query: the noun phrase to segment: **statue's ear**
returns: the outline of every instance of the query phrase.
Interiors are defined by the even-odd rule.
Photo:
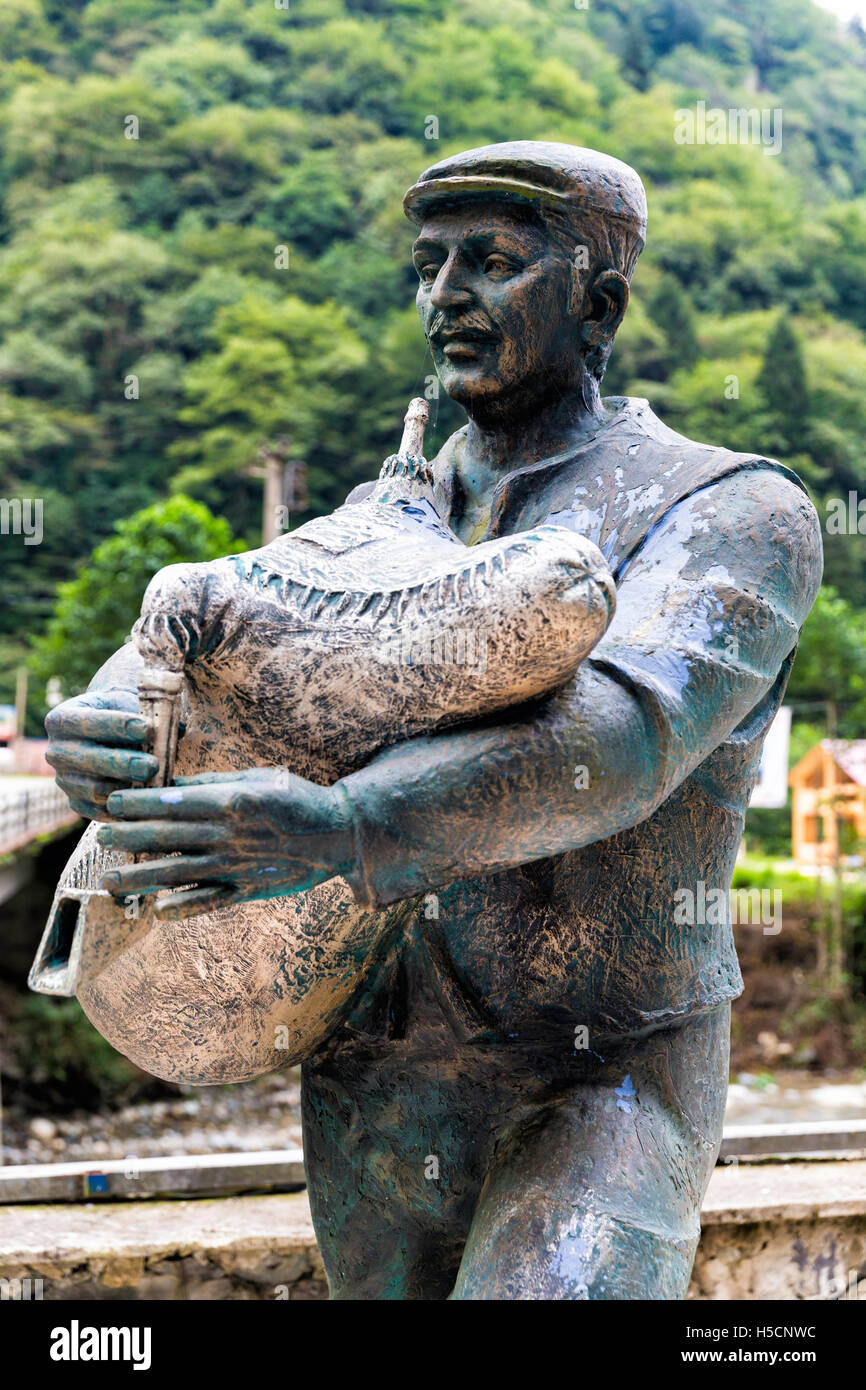
[[[610,268],[599,272],[586,291],[581,329],[586,344],[599,345],[612,340],[624,317],[629,301],[629,283],[620,272]]]

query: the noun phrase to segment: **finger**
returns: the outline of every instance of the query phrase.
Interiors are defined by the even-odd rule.
[[[115,791],[108,800],[108,811],[119,820],[137,820],[158,819],[178,821],[197,819],[207,819],[224,814],[227,809],[226,798],[207,787],[188,787],[171,786],[132,790]]]
[[[46,729],[52,741],[67,740],[89,740],[97,744],[132,747],[148,743],[153,735],[152,723],[141,715],[117,710],[99,710],[80,705],[74,708],[59,707],[48,715],[45,722]]]
[[[59,741],[50,745],[46,758],[50,765],[69,773],[78,773],[99,778],[112,778],[126,785],[132,782],[146,782],[157,773],[159,765],[156,758],[141,752],[130,752],[70,741]]]
[[[155,892],[161,887],[194,884],[200,880],[218,882],[226,876],[225,862],[215,856],[176,856],[168,858],[152,860],[111,869],[102,876],[101,886],[114,896],[123,896],[130,893]]]
[[[229,783],[241,781],[249,782],[251,774],[255,769],[232,772],[211,772],[188,776],[183,776],[175,778],[175,786],[200,786],[218,783]]]
[[[213,911],[234,902],[244,901],[242,896],[229,887],[199,887],[185,892],[169,894],[157,901],[154,906],[155,915],[162,920],[175,920],[194,916]]]
[[[212,846],[227,842],[230,838],[230,832],[226,827],[205,822],[145,822],[113,823],[98,831],[97,840],[101,847],[135,853],[149,853],[204,850]]]
[[[74,799],[86,801],[99,805],[104,811],[106,801],[111,794],[119,788],[116,781],[107,781],[68,774],[61,774],[56,777],[57,786],[66,794],[70,801]]]

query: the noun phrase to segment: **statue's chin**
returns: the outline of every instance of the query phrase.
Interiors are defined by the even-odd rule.
[[[547,402],[569,396],[580,402],[580,382],[578,373],[569,365],[566,371],[557,372],[555,363],[542,377],[536,373],[513,376],[491,373],[490,363],[479,360],[462,362],[458,365],[441,359],[434,359],[442,386],[449,397],[457,402],[481,428],[503,429],[520,424]]]
[[[514,388],[505,385],[498,379],[492,381],[489,371],[485,372],[480,364],[462,366],[458,371],[449,365],[439,371],[442,385],[447,394],[467,411],[470,416],[482,423],[487,419],[498,420],[511,413],[509,407],[515,398]]]
[[[442,376],[442,384],[449,397],[457,402],[477,425],[483,429],[501,430],[515,427],[527,418],[537,407],[544,394],[540,387],[536,392],[527,391],[524,383],[503,386],[501,381],[491,382],[489,377],[483,378],[462,373],[458,376]]]

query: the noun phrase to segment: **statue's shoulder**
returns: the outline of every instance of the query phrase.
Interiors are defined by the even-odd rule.
[[[615,409],[608,440],[611,444],[617,434],[616,447],[624,449],[629,460],[629,485],[632,489],[643,481],[648,485],[654,484],[673,496],[682,495],[737,472],[763,470],[777,479],[792,483],[808,497],[807,486],[793,469],[768,454],[759,452],[741,452],[691,439],[670,427],[655,413],[647,400],[640,398],[615,398],[604,401],[608,410]]]
[[[736,451],[692,440],[664,423],[645,400],[638,398],[615,398],[604,401],[610,422],[602,437],[606,457],[604,473],[607,494],[600,547],[615,571],[674,506],[699,492],[733,478],[753,478],[769,515],[788,514],[808,535],[820,534],[820,523],[804,483],[793,470],[769,455]]]

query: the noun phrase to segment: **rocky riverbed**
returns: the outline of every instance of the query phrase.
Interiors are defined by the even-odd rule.
[[[13,1105],[4,1111],[2,1160],[5,1165],[68,1161],[249,1151],[301,1147],[299,1071],[295,1070],[236,1085],[208,1088],[185,1088],[180,1098],[134,1103],[118,1109],[105,1109],[97,1113],[81,1111],[59,1115],[45,1114],[34,1116]]]
[[[791,1070],[753,1074],[744,1072],[733,1078],[729,1088],[725,1122],[732,1124],[772,1124],[842,1120],[866,1120],[866,1078],[862,1070],[823,1080],[810,1072]]]
[[[33,1116],[12,1105],[3,1116],[3,1163],[14,1164],[249,1151],[301,1147],[299,1070],[295,1070],[236,1085],[210,1088],[186,1088],[179,1098],[135,1103],[120,1108]],[[866,1079],[861,1071],[821,1080],[809,1072],[787,1071],[757,1074],[741,1073],[731,1080],[726,1119],[731,1124],[860,1119],[866,1118]]]

